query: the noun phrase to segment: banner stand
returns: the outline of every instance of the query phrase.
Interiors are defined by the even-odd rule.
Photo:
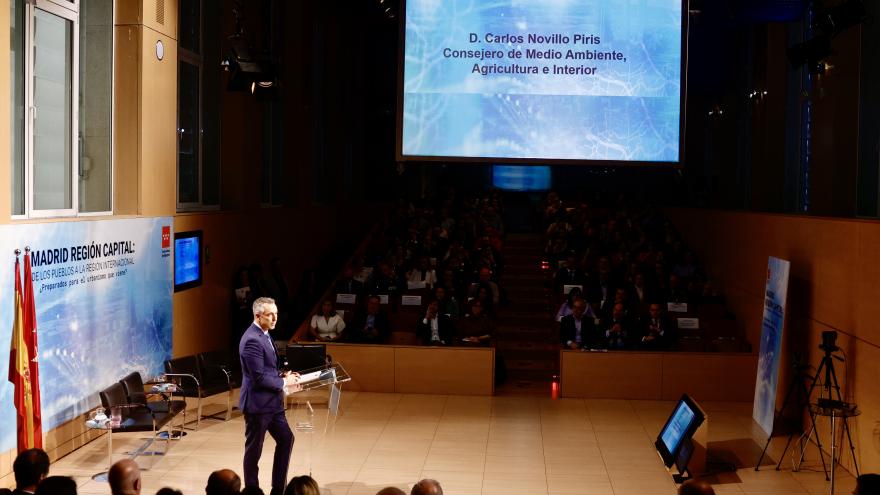
[[[769,437],[758,463],[757,469],[765,454],[770,441],[794,393],[798,392],[797,403],[799,404],[809,400],[804,387],[803,374],[798,363],[791,385],[786,393],[781,409],[777,412],[776,408],[785,315],[789,278],[790,265],[789,261],[770,256],[768,260],[765,285],[761,336],[752,415],[755,422]]]

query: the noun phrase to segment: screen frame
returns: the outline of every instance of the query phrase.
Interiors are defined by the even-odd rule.
[[[408,0],[400,0],[398,12],[399,26],[397,69],[397,106],[395,156],[397,162],[420,163],[432,163],[441,162],[451,164],[496,163],[550,165],[573,165],[603,167],[652,167],[682,169],[684,165],[686,127],[689,14],[689,0],[680,0],[682,25],[681,36],[681,64],[680,71],[681,77],[678,162],[658,161],[595,160],[593,159],[565,159],[538,157],[515,158],[507,157],[469,157],[438,155],[404,155],[402,150],[403,142],[402,138],[404,105],[404,67],[406,44],[406,7]]]
[[[172,244],[173,246],[173,265],[174,293],[201,286],[203,282],[204,260],[203,230],[195,230],[193,231],[179,232],[175,232]],[[199,246],[198,253],[198,275],[196,279],[178,284],[177,281],[177,241],[180,239],[188,239],[197,237]]]
[[[287,361],[289,369],[294,372],[298,372],[313,369],[326,365],[326,344],[320,343],[296,343],[294,344],[288,344],[285,350],[285,357]],[[308,366],[304,367],[300,366],[294,368],[293,357],[302,357],[315,358],[312,363],[307,364],[318,363],[319,359],[316,359],[320,356],[321,363],[316,366]]]
[[[669,417],[659,432],[655,441],[655,446],[666,467],[671,467],[676,461],[682,448],[686,441],[692,437],[705,420],[706,414],[698,404],[687,394],[683,394],[672,410]],[[669,451],[662,439],[663,434],[670,425],[679,407],[683,402],[694,413],[694,417],[689,424],[673,452]]]

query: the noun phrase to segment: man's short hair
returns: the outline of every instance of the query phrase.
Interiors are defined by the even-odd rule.
[[[715,495],[714,490],[708,482],[704,480],[692,479],[683,483],[679,488],[678,495]]]
[[[38,485],[34,495],[77,495],[77,485],[73,478],[66,476],[50,476],[45,479]]]
[[[276,304],[274,299],[269,297],[260,297],[255,300],[252,306],[252,310],[254,315],[263,314],[261,313],[265,310],[265,306],[272,305]]]
[[[391,487],[386,487],[378,491],[375,495],[407,495],[404,491],[396,487],[390,486]]]
[[[443,491],[438,481],[431,479],[422,479],[414,485],[411,491],[411,495],[443,495]]]
[[[880,494],[880,474],[862,474],[857,478],[856,483],[857,489],[856,493],[859,495],[873,495]]]
[[[207,495],[230,495],[240,493],[241,481],[238,475],[230,469],[221,469],[213,472],[209,476],[205,490]]]
[[[19,454],[14,461],[13,466],[14,475],[17,487],[20,488],[29,487],[37,485],[41,479],[48,475],[50,463],[49,457],[43,449],[34,448],[23,451]]]

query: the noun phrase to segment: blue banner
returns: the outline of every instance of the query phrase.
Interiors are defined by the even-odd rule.
[[[88,411],[99,404],[97,392],[133,371],[140,371],[146,378],[162,373],[165,360],[171,357],[172,299],[173,291],[171,247],[172,217],[68,222],[0,226],[0,252],[6,255],[6,262],[0,262],[0,354],[5,377],[0,384],[0,416],[14,418],[13,385],[6,380],[13,319],[14,249],[32,248],[32,272],[37,322],[43,431],[47,431]],[[17,442],[15,421],[2,421],[0,425],[0,451],[14,449]]]
[[[753,410],[753,418],[768,435],[772,435],[778,382],[779,367],[789,275],[790,263],[786,260],[770,257],[768,263],[767,279],[765,293],[760,347]]]

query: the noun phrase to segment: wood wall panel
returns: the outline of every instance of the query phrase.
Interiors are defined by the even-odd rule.
[[[622,352],[590,353],[562,350],[561,355],[561,397],[608,399],[676,400],[685,392],[699,401],[751,401],[753,397],[757,362],[757,356],[753,354],[734,353],[644,352]]]
[[[135,25],[117,25],[114,29],[115,42],[114,61],[114,89],[113,112],[114,125],[112,134],[113,144],[113,205],[115,214],[137,215],[139,202],[140,128],[141,43],[143,27]]]
[[[711,276],[719,279],[728,296],[728,305],[737,315],[751,342],[756,346],[760,333],[760,313],[755,314],[762,301],[767,257],[772,255],[791,261],[789,297],[782,360],[782,374],[786,373],[794,352],[805,352],[811,365],[818,366],[822,353],[817,348],[824,330],[838,331],[838,343],[846,352],[849,363],[834,362],[848,399],[856,403],[863,412],[852,424],[863,473],[880,471],[880,336],[880,234],[880,222],[871,220],[842,219],[673,208],[666,213],[704,261]],[[785,385],[778,388],[777,403],[781,403]],[[820,431],[827,439],[827,425],[819,424]]]
[[[705,353],[665,353],[663,357],[662,372],[662,400],[678,400],[685,392],[699,402],[710,401],[724,401],[749,402],[753,401],[757,366],[757,355],[749,354]]]
[[[560,355],[560,397],[657,400],[661,399],[663,353],[627,352],[592,353],[565,350]]]
[[[327,353],[332,355],[334,361],[340,363],[346,370],[352,378],[350,382],[343,384],[343,391],[358,391],[381,392],[389,393],[394,392],[395,372],[395,349],[390,346],[338,344],[327,344]]]
[[[171,38],[144,27],[142,39],[142,69],[140,103],[142,122],[140,140],[140,184],[141,190],[139,215],[172,215],[176,213],[177,125],[177,41]],[[163,60],[158,60],[155,53],[155,44],[157,39],[161,39],[165,47],[165,54]]]
[[[492,395],[494,383],[494,348],[432,348],[400,346],[395,348],[395,392],[404,393],[471,395]]]

